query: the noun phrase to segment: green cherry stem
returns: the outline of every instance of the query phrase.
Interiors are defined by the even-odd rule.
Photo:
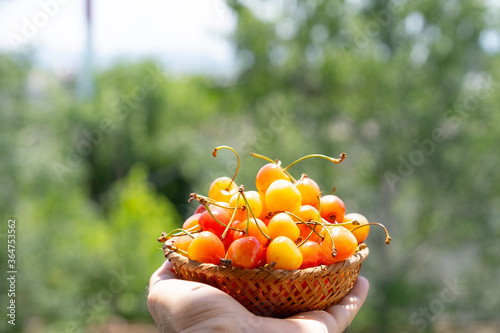
[[[204,205],[207,203],[217,205],[217,203],[215,200],[205,196],[195,193],[191,193],[189,198],[188,201],[189,202],[196,200],[197,201],[201,204]]]
[[[307,223],[300,218],[300,217],[293,213],[288,211],[283,211],[283,212],[296,219],[302,223]],[[275,215],[281,212],[278,212],[280,211],[276,212],[272,215]]]
[[[234,228],[230,226],[225,224],[217,219],[213,214],[210,209],[209,205],[205,203],[204,206],[206,210],[215,221],[221,225],[227,228],[237,231],[243,231],[240,229]],[[227,208],[226,206],[225,208]]]
[[[380,223],[372,222],[373,223],[369,223],[361,225],[360,225],[352,230],[350,231],[353,232],[358,229],[367,226],[372,225],[376,225],[381,227],[384,229],[386,236],[386,238],[385,243],[389,245],[392,239],[389,234],[387,229],[384,225]]]
[[[296,181],[296,180],[288,171],[284,170],[283,171],[289,178],[292,183],[295,183]]]
[[[237,160],[237,167],[234,175],[226,190],[229,190],[231,187],[239,170],[240,164],[240,159],[238,154],[236,151],[236,150],[229,146],[219,146],[213,149],[212,155],[215,157],[217,156],[217,151],[221,149],[228,149],[232,151],[236,156]]]
[[[178,248],[176,248],[176,251],[179,253],[183,254],[184,256],[188,256],[188,252],[180,249]]]
[[[319,223],[323,225],[323,228],[328,234],[331,240],[332,244],[332,257],[335,257],[337,254],[337,248],[336,250],[335,245],[333,240],[333,236],[328,228],[326,228],[321,222]]]
[[[279,161],[276,161],[269,158],[263,155],[255,153],[251,153],[250,152],[251,156],[263,159],[271,163],[276,163],[277,165]]]
[[[320,225],[324,225],[318,221],[310,220],[306,222],[304,221],[299,221],[294,223],[299,224],[305,224],[311,231],[312,232],[316,233],[320,239],[324,239],[325,236],[320,233],[320,232],[316,230],[316,226]],[[314,227],[313,227],[310,225],[314,225]]]
[[[192,238],[196,237],[188,230],[186,230],[181,228],[178,228],[174,229],[168,233],[167,234],[164,230],[161,235],[157,240],[160,242],[164,242],[168,240],[173,237],[179,237],[177,236],[187,235]]]
[[[229,222],[226,228],[221,236],[221,239],[224,240],[227,234],[227,233],[231,226],[233,222],[237,211],[237,207],[239,206],[240,194],[239,192],[237,197],[236,204],[236,205],[233,210],[233,213]]]
[[[322,192],[320,191],[317,196],[318,204],[318,220],[322,219],[321,218],[321,196]]]
[[[292,166],[299,162],[304,160],[308,158],[317,157],[321,158],[326,159],[336,164],[340,163],[341,162],[345,159],[347,155],[345,153],[341,153],[340,156],[340,158],[336,159],[333,158],[322,154],[312,154],[302,157],[297,160],[293,162],[282,170],[285,172]]]
[[[325,237],[319,233],[319,232],[315,230],[317,225],[328,226],[337,226],[356,225],[360,226],[360,223],[356,220],[351,221],[342,223],[328,223],[330,222],[325,223],[321,223],[318,221],[310,220],[306,222],[301,220],[295,223],[299,224],[300,223],[304,224],[311,229],[311,231],[307,237],[303,240],[301,242],[298,246],[299,247],[305,243],[312,235],[314,233],[316,233],[319,237],[323,239]],[[313,224],[314,228],[310,226]]]
[[[245,232],[245,236],[248,236],[249,226],[250,220],[249,211],[250,210],[246,209],[247,217],[246,222],[246,227],[244,231]],[[243,196],[246,206],[247,204],[246,198],[244,195],[244,185],[240,185],[239,189],[238,187],[238,199],[239,197],[239,196]],[[238,202],[235,208],[238,209]]]
[[[232,207],[227,207],[220,204],[215,200],[205,196],[197,194],[198,193],[191,193],[188,202],[190,202],[194,200],[198,201],[201,205],[210,204],[221,208],[233,210],[236,208]]]
[[[322,239],[325,237],[319,233],[316,229],[315,227],[319,224],[322,224],[317,221],[312,220],[306,221],[308,222],[305,221],[295,214],[287,211],[284,211],[284,213],[288,214],[288,215],[297,220],[299,220],[294,223],[299,224],[304,224],[309,228],[312,230],[310,231],[315,233]],[[314,228],[310,226],[310,224],[314,224]]]
[[[190,232],[194,233],[202,229],[198,226],[200,225],[196,225],[188,229],[184,229]]]
[[[358,226],[362,225],[356,220],[354,220],[352,221],[340,223],[330,223],[327,225],[336,226],[340,226],[353,225]]]
[[[239,191],[241,194],[245,202],[245,204],[247,208],[247,232],[248,234],[249,218],[250,213],[253,217],[255,221],[255,223],[260,232],[270,241],[272,240],[270,236],[268,235],[262,230],[257,222],[257,218],[253,212],[253,210],[251,206],[248,202],[246,197],[244,193],[244,189],[243,185],[241,185]]]
[[[278,165],[279,166],[281,166],[281,161],[279,160],[273,160],[263,155],[255,153],[251,153],[251,154],[253,157],[257,157],[265,160],[271,163],[274,163]],[[287,171],[282,169],[285,174],[289,177],[290,181],[294,182],[296,181],[294,177]]]
[[[301,247],[305,242],[309,240],[313,233],[319,234],[317,235],[321,238],[322,235],[318,233],[319,232],[315,230],[315,227],[313,229],[307,222],[306,224],[310,229],[311,227],[311,231],[305,239],[300,242],[301,243],[297,245],[297,247]],[[316,225],[317,225],[320,223],[314,223],[316,227]],[[311,222],[310,220],[309,222]]]

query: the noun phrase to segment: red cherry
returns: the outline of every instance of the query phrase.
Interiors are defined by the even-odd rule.
[[[309,240],[302,244],[299,249],[303,256],[303,261],[300,267],[301,269],[306,268],[315,267],[321,264],[322,258],[320,251],[320,247],[317,242]]]
[[[260,262],[259,262],[257,267],[261,267],[267,264],[267,257],[266,259],[267,249],[268,247],[267,246],[263,246],[263,252]]]
[[[206,211],[206,209],[204,205],[200,204],[195,211],[194,214],[202,213]]]
[[[225,247],[226,251],[227,251],[232,243],[236,240],[241,238],[245,236],[244,233],[244,232],[237,231],[235,230],[229,229],[227,233],[225,238],[222,241]]]
[[[219,238],[227,227],[223,226],[228,224],[232,216],[225,209],[219,208],[212,208],[211,211],[212,215],[207,211],[203,212],[200,216],[198,220],[199,226],[205,231],[209,231],[216,234]],[[225,225],[223,225],[217,222],[212,216],[213,215],[219,221]]]
[[[255,237],[251,236],[247,236],[242,238],[235,240],[230,246],[227,252],[226,259],[230,259],[232,261],[232,265],[236,267],[251,269],[257,267],[262,258],[263,254],[263,249],[261,244]]]
[[[264,222],[259,219],[252,218],[249,220],[242,221],[240,222],[234,223],[234,227],[242,230],[246,230],[248,224],[248,236],[254,236],[264,247],[267,243],[269,239],[265,236],[268,235],[268,231],[267,227]]]

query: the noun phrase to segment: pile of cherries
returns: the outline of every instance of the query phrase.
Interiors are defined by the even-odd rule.
[[[228,149],[234,152],[238,160],[238,166],[233,178],[221,177],[214,180],[208,191],[208,197],[192,192],[189,201],[198,201],[199,205],[194,214],[185,221],[181,229],[175,229],[168,233],[163,232],[157,241],[164,242],[166,247],[199,262],[251,269],[262,266],[277,269],[291,270],[326,265],[346,260],[359,249],[365,246],[364,242],[369,233],[370,225],[378,225],[384,228],[386,235],[386,243],[390,243],[390,237],[385,227],[378,223],[370,223],[363,215],[356,213],[345,214],[345,205],[339,197],[333,194],[322,195],[320,188],[316,182],[304,174],[296,181],[288,171],[289,168],[302,160],[313,157],[323,158],[337,164],[344,160],[346,154],[342,153],[338,159],[319,154],[306,155],[284,168],[279,160],[274,161],[264,156],[252,153],[252,155],[269,161],[256,174],[256,190],[246,191],[243,185],[238,187],[234,181],[239,168],[239,156],[233,148],[226,146],[215,147],[213,154],[215,158],[219,149]]]

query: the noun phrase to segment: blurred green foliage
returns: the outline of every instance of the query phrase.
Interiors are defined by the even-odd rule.
[[[210,153],[216,145],[229,145],[239,150],[243,164],[237,181],[254,190],[254,176],[263,162],[248,156],[252,151],[283,160],[284,165],[310,152],[335,156],[346,151],[348,159],[336,166],[321,160],[309,160],[290,169],[294,176],[306,171],[328,193],[335,185],[349,212],[358,212],[389,227],[394,242],[385,247],[382,231],[373,229],[368,244],[372,251],[361,272],[372,282],[369,298],[350,329],[357,332],[434,332],[449,324],[457,331],[471,323],[498,321],[500,290],[493,285],[499,277],[500,183],[498,144],[500,137],[499,57],[480,48],[481,35],[487,29],[498,29],[499,13],[476,1],[285,1],[278,2],[228,3],[238,19],[233,37],[239,68],[234,78],[197,76],[175,77],[152,61],[118,64],[96,74],[96,94],[89,102],[76,99],[73,82],[33,67],[29,58],[6,54],[0,56],[0,171],[0,206],[5,218],[16,217],[18,238],[18,322],[26,325],[40,317],[47,331],[75,331],[117,315],[135,321],[150,321],[145,302],[145,289],[150,275],[163,260],[155,239],[163,230],[175,228],[196,208],[186,202],[190,192],[206,193],[213,178],[234,173],[234,158],[229,152],[213,158]],[[442,298],[452,289],[454,298]],[[3,268],[7,257],[0,257]]]

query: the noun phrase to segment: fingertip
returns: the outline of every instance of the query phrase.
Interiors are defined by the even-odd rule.
[[[369,284],[370,284],[368,279],[363,276],[359,275],[357,281],[359,283],[369,288]]]
[[[362,305],[365,300],[367,296],[369,289],[370,284],[368,280],[364,277],[362,276],[358,276],[357,280],[351,292],[351,293],[356,295],[360,300]]]

